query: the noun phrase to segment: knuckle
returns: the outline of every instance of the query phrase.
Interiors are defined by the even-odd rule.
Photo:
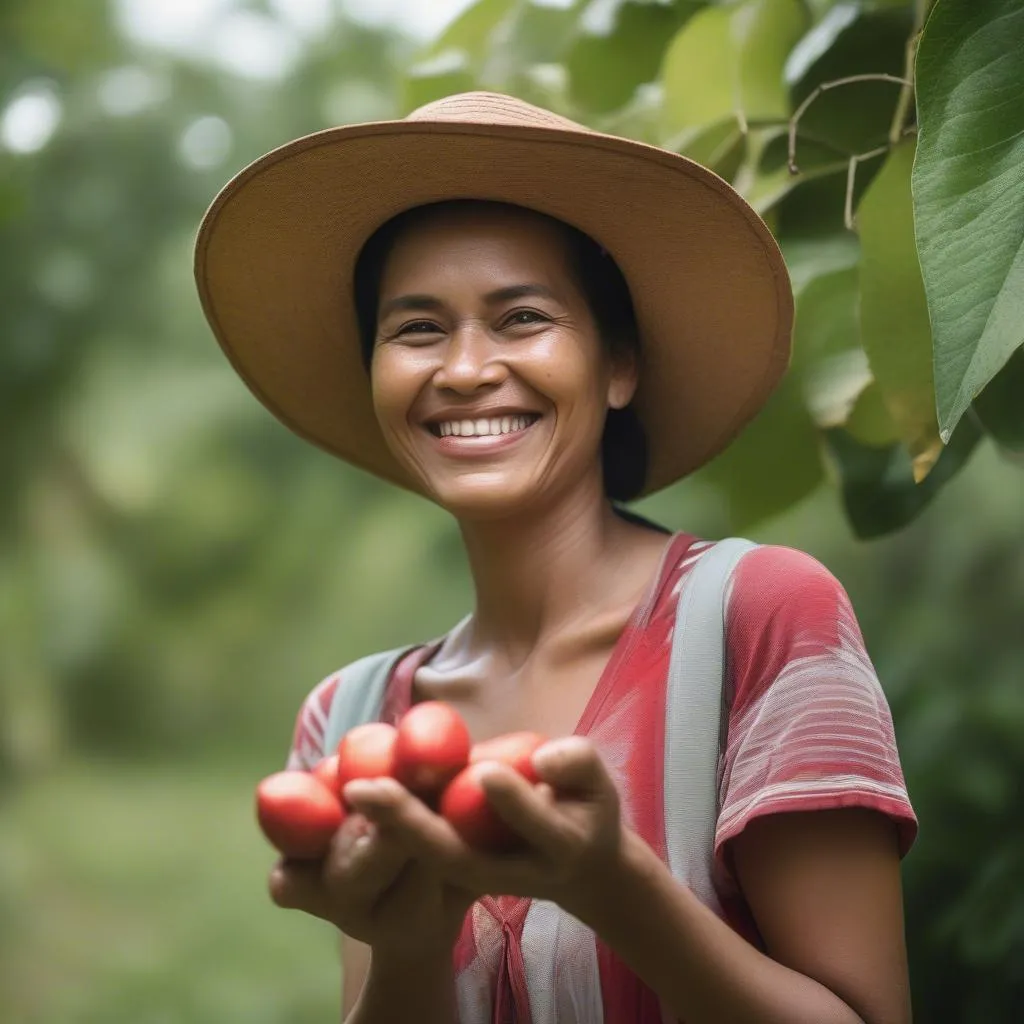
[[[270,899],[278,907],[284,909],[290,909],[294,902],[293,885],[287,869],[279,865],[270,872],[267,883]]]

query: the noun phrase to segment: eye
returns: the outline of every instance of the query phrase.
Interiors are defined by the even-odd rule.
[[[507,316],[503,322],[503,326],[527,326],[540,323],[547,322],[550,318],[535,310],[529,309],[520,309],[512,312]]]
[[[411,335],[425,335],[441,333],[441,328],[433,322],[425,320],[416,320],[401,325],[395,333],[396,337]]]

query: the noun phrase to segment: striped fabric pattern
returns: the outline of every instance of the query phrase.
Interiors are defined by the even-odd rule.
[[[745,554],[736,568],[727,600],[725,685],[729,704],[727,743],[721,771],[712,909],[753,944],[763,947],[753,917],[725,856],[725,847],[758,815],[859,805],[879,810],[896,823],[904,855],[916,836],[917,823],[904,783],[890,712],[845,591],[831,573],[808,554],[766,544]],[[665,1024],[670,1020],[657,997],[590,931],[550,903],[486,898],[473,905],[453,954],[460,1024]],[[625,821],[667,862],[663,792],[663,771],[666,680],[676,605],[690,570],[712,545],[684,533],[676,536],[650,600],[639,606],[616,646],[576,730],[593,741],[618,785]],[[291,767],[310,768],[323,756],[324,728],[336,686],[344,685],[344,669],[324,679],[308,696],[299,713],[288,762]],[[410,705],[416,671],[437,650],[437,644],[416,648],[396,666],[380,718],[394,722]],[[509,981],[525,975],[525,993]]]

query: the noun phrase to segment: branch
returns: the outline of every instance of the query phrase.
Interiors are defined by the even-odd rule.
[[[814,101],[823,93],[838,87],[859,82],[880,81],[896,84],[912,89],[912,83],[906,78],[883,73],[871,73],[849,76],[823,83],[816,87],[799,106],[789,121],[788,146],[788,168],[791,175],[800,173],[795,158],[797,128],[800,120]]]
[[[857,165],[861,162],[868,160],[888,152],[890,145],[886,144],[868,152],[853,156],[849,161],[844,209],[844,223],[847,230],[855,230],[855,219],[853,209],[853,197]]]

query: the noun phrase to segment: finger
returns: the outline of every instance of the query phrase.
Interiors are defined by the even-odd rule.
[[[580,736],[569,736],[545,743],[534,753],[533,764],[542,779],[560,793],[588,794],[599,795],[614,790],[614,784],[597,750],[589,740]]]
[[[568,853],[574,842],[576,829],[559,809],[550,788],[535,786],[505,765],[480,761],[478,769],[478,778],[492,807],[505,822],[532,847],[550,861],[559,861]]]
[[[470,849],[445,819],[431,810],[394,780],[383,778],[349,783],[345,790],[345,799],[352,807],[368,817],[386,837],[399,843],[410,855],[424,859],[448,874],[452,868],[464,862]]]
[[[273,867],[268,880],[268,889],[272,901],[280,908],[302,911],[319,915],[317,911],[324,906],[324,896],[322,872],[322,861],[299,861],[282,859]]]
[[[408,860],[408,853],[394,842],[381,835],[378,827],[361,814],[355,814],[348,817],[336,834],[323,867],[324,882],[331,891],[349,901],[371,901],[397,877]]]

